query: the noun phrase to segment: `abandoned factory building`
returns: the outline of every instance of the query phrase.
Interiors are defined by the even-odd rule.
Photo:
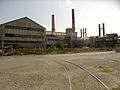
[[[7,23],[1,24],[0,27],[0,48],[5,48],[5,46],[14,45],[20,45],[21,47],[28,48],[44,48],[46,45],[45,38],[46,40],[46,28],[45,28],[42,26],[38,24],[32,20],[26,17],[18,19],[17,20],[11,21]]]

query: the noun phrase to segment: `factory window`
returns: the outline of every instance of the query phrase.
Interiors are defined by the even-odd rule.
[[[40,31],[44,32],[45,31],[41,28],[34,28],[26,27],[16,26],[6,25],[5,28],[8,29],[16,29],[25,30],[29,30]]]
[[[0,36],[0,41],[2,38],[2,36]]]
[[[40,36],[32,35],[26,35],[14,34],[10,34],[6,33],[5,36],[6,37],[14,37],[27,38],[44,38],[44,36]]]
[[[14,34],[7,34],[6,32],[5,37],[14,37]]]

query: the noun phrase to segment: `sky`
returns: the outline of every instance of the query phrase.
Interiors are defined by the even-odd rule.
[[[98,24],[106,23],[105,24],[105,29],[106,34],[115,33],[116,33],[120,34],[120,26],[119,28],[120,20],[120,0],[0,0],[0,24],[17,19],[25,17],[27,17],[33,20],[39,24],[47,28],[45,29],[49,31],[51,30],[51,15],[54,14],[55,16],[55,22],[56,28],[55,26],[56,31],[61,32],[65,32],[66,27],[67,28],[71,28],[72,26],[72,22],[71,9],[75,9],[75,22],[76,32],[78,32],[78,36],[80,36],[80,29],[85,28],[87,28],[87,35],[90,36],[97,36],[99,32],[98,31]]]

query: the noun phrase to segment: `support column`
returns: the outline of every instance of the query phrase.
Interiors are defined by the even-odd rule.
[[[44,31],[44,49],[46,49],[47,38],[46,37],[46,28]]]
[[[3,50],[4,46],[4,40],[2,40],[2,46],[1,44]]]
[[[4,46],[4,42],[5,43],[4,39],[5,35],[5,26],[2,26],[1,31],[3,32],[1,33],[2,35],[1,47],[3,50]]]

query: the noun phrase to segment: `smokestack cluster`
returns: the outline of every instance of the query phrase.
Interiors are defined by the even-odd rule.
[[[55,31],[55,21],[54,14],[52,14],[52,36]]]
[[[87,37],[87,29],[85,28],[81,29],[80,30],[81,38]]]
[[[103,30],[103,37],[105,37],[105,24],[103,22],[102,26],[104,27],[101,27],[101,24],[98,24],[99,28],[99,36],[101,36],[101,30]]]
[[[76,30],[75,29],[75,18],[74,9],[72,9],[72,29]]]

